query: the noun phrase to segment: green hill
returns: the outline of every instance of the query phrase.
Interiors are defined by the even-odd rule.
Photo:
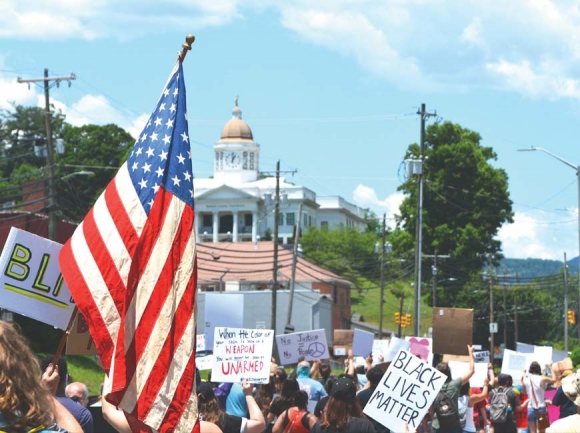
[[[542,276],[554,275],[562,272],[563,262],[557,260],[537,259],[533,258],[521,259],[514,259],[506,258],[501,260],[499,269],[504,270],[509,274],[513,276],[516,275],[520,278],[532,278]],[[568,261],[568,269],[570,275],[578,275],[578,258],[575,258]]]

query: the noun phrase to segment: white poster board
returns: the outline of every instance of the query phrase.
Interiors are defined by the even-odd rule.
[[[543,370],[551,365],[552,361],[552,356],[553,348],[550,346],[534,346],[533,360],[538,362]],[[529,364],[527,368],[529,370]]]
[[[204,351],[206,346],[205,341],[205,334],[200,334],[196,335],[196,352],[199,351]]]
[[[383,361],[388,351],[389,347],[389,340],[382,339],[384,340],[373,340],[372,357],[373,355],[373,366],[382,362],[384,362],[380,359],[382,355]]]
[[[516,352],[523,353],[533,353],[534,351],[534,345],[525,343],[517,342],[516,345]]]
[[[205,295],[205,350],[213,350],[215,330],[216,327],[243,328],[244,295],[232,293],[216,293],[206,292]]]
[[[74,302],[71,297],[69,290],[61,275],[58,263],[58,255],[63,245],[22,230],[12,227],[9,234],[0,257],[0,307],[51,325],[62,330],[66,330],[74,309]]]
[[[299,358],[304,357],[305,360],[310,361],[320,359],[328,359],[329,355],[326,337],[324,329],[307,331],[281,335],[276,335],[276,341],[281,365],[294,364],[298,362]]]
[[[195,361],[196,363],[196,367],[200,370],[210,370],[213,368],[215,360],[215,356],[213,355],[207,355],[200,357],[196,357]]]
[[[354,356],[360,356],[364,358],[368,357],[372,352],[374,336],[374,333],[357,329],[354,330],[353,345],[352,349]]]
[[[474,373],[469,380],[470,386],[475,387],[482,388],[485,380],[488,376],[488,363],[474,363]],[[454,379],[462,376],[469,371],[469,363],[462,361],[448,361],[448,365],[450,369],[452,378]]]
[[[529,365],[533,358],[533,353],[522,353],[513,351],[509,349],[504,349],[504,355],[502,364],[501,373],[512,375],[513,383],[518,384],[522,378],[524,369],[528,370]]]
[[[401,348],[407,350],[410,348],[410,343],[403,339],[397,337],[391,336],[390,344],[389,345],[388,350],[384,357],[384,362],[391,362],[395,357]]]
[[[249,329],[218,327],[215,329],[213,354],[215,359],[212,368],[212,381],[232,383],[241,382],[245,379],[252,383],[265,383],[269,382],[274,330]]]
[[[400,349],[396,355],[365,407],[363,412],[394,432],[404,432],[406,423],[409,427],[409,431],[415,431],[420,425],[422,420],[447,377],[408,351]]]

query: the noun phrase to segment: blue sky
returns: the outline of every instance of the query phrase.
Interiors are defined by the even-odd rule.
[[[569,258],[578,256],[578,184],[574,169],[542,152],[517,152],[520,148],[541,147],[575,165],[580,164],[576,130],[580,119],[580,3],[571,1],[517,0],[502,2],[423,0],[299,0],[282,2],[267,0],[170,0],[164,1],[10,0],[0,3],[0,108],[9,108],[12,101],[24,105],[43,104],[42,89],[17,83],[17,78],[38,78],[47,67],[51,76],[75,73],[78,80],[51,90],[52,101],[66,113],[69,123],[116,123],[136,135],[153,108],[187,33],[193,33],[197,39],[184,64],[195,175],[203,178],[212,174],[213,146],[230,115],[236,94],[244,116],[261,146],[260,170],[273,172],[279,159],[282,171],[298,171],[286,179],[308,187],[320,195],[340,195],[354,203],[393,216],[402,198],[396,190],[404,174],[402,159],[408,145],[419,140],[420,122],[416,112],[424,102],[428,111],[481,134],[483,145],[492,147],[499,157],[493,164],[507,171],[516,222],[500,229],[506,257],[562,259],[565,251]]]

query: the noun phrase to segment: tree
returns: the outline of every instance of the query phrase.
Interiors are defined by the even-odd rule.
[[[493,167],[491,162],[497,159],[496,153],[489,147],[481,146],[479,134],[449,122],[429,126],[426,132],[425,158],[423,168],[424,187],[423,210],[423,252],[448,254],[452,257],[446,260],[446,265],[465,276],[480,272],[486,260],[486,254],[492,254],[496,260],[501,259],[501,242],[495,238],[502,224],[512,221],[513,213],[508,191],[508,177],[505,170]],[[409,235],[400,247],[411,249],[410,239],[414,239],[417,210],[418,185],[416,177],[411,177],[397,189],[407,194],[400,208],[401,215],[397,227]],[[420,146],[412,143],[406,153],[405,158],[420,158]],[[445,303],[449,298],[443,293],[436,298]],[[438,279],[446,275],[442,272],[438,272]],[[424,279],[432,278],[427,271]]]

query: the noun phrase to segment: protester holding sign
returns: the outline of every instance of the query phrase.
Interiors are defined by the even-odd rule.
[[[28,431],[36,428],[36,433],[46,433],[60,431],[62,427],[72,433],[82,433],[81,427],[71,414],[51,395],[49,389],[42,383],[53,384],[55,388],[59,380],[58,371],[52,365],[42,374],[43,382],[41,382],[41,372],[38,360],[23,338],[10,323],[0,321],[0,431]]]
[[[467,345],[469,360],[469,368],[462,376],[452,380],[450,368],[447,362],[441,362],[434,368],[446,376],[446,381],[442,388],[442,390],[450,399],[455,406],[455,410],[457,414],[458,403],[458,399],[460,387],[468,381],[474,373],[474,360],[473,355],[474,349],[472,345]],[[452,426],[448,426],[443,430],[441,425],[440,414],[437,416],[437,409],[435,406],[433,411],[435,415],[432,424],[435,433],[461,433],[461,428],[459,424],[459,418],[457,415],[457,423]]]

